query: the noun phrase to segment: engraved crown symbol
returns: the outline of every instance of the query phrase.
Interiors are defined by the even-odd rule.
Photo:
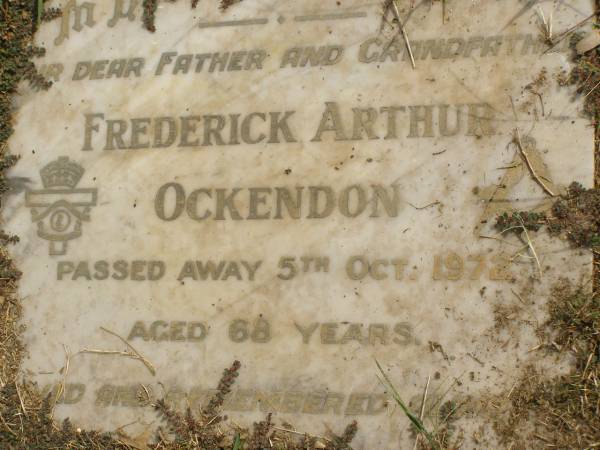
[[[97,204],[97,188],[75,188],[86,171],[82,166],[72,161],[67,157],[60,157],[41,168],[40,173],[44,189],[28,190],[25,195],[25,205],[31,209],[32,221],[38,225],[37,235],[50,243],[49,254],[53,256],[65,255],[67,251],[67,245],[69,241],[79,238],[82,234],[82,223],[90,221],[90,209]]]
[[[59,157],[58,159],[46,165],[40,172],[41,177],[44,188],[64,187],[73,188],[75,187],[83,175],[85,171],[81,166],[74,162],[70,161],[68,157]]]

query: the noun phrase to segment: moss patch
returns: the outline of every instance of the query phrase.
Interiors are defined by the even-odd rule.
[[[504,233],[510,231],[520,235],[524,230],[538,231],[546,222],[546,215],[543,213],[539,213],[528,211],[518,211],[510,213],[506,212],[499,216],[496,221],[495,228]]]
[[[520,235],[524,230],[538,231],[545,225],[551,234],[557,236],[561,235],[565,237],[576,247],[584,247],[596,251],[600,249],[600,189],[587,189],[577,182],[573,182],[569,187],[566,194],[557,199],[548,213],[541,213],[529,211],[520,211],[509,213],[504,213],[496,218],[495,227],[501,232],[513,232]]]
[[[600,246],[600,189],[588,189],[584,188],[578,183],[572,183],[569,188],[567,195],[556,201],[552,208],[552,215],[547,220],[550,232],[556,234],[564,233],[573,245],[580,247],[584,247],[596,249]]]

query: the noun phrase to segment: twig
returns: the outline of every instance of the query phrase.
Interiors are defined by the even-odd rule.
[[[206,423],[205,426],[209,426],[212,423],[218,418],[221,416],[218,415],[216,415]]]
[[[549,17],[549,21],[546,21],[546,19],[542,9],[538,5],[538,11],[542,21],[542,32],[546,41],[550,43],[552,43],[552,19],[553,13],[551,12]]]
[[[504,166],[496,168],[496,170],[507,170],[517,168],[522,166],[522,163],[517,163],[519,164],[508,165],[510,166]]]
[[[555,39],[550,47],[544,51],[544,54],[548,52],[561,42],[565,37],[594,17],[598,14],[598,11],[595,11],[595,12],[578,23],[564,32],[562,33]]]
[[[103,327],[100,327],[101,330],[118,338],[131,349],[131,350],[138,358],[148,369],[153,376],[156,375],[156,370],[152,363],[149,361],[142,355],[125,339],[116,333],[107,329]]]
[[[442,23],[445,24],[446,8],[446,0],[442,0]]]
[[[157,431],[158,434],[160,439],[163,444],[167,442],[167,441],[159,427],[159,429]]]
[[[507,399],[509,399],[518,383],[518,381],[516,381],[513,385],[508,394],[507,395]]]
[[[92,349],[85,348],[77,352],[77,354],[97,354],[116,355],[120,355],[130,357],[137,359],[139,359],[137,355],[131,352],[123,351],[106,350]]]
[[[437,201],[433,202],[421,207],[418,207],[409,202],[406,202],[415,209],[417,210],[421,210],[426,209],[433,206],[440,204],[440,201]]]
[[[65,392],[66,381],[69,369],[70,363],[70,354],[67,346],[63,344],[63,348],[65,353],[65,365],[63,368],[63,378],[61,384],[60,384],[56,394],[55,399],[52,410],[51,417],[52,417],[54,412],[54,408],[58,401]]]
[[[542,344],[538,344],[538,345],[532,348],[527,351],[529,353],[537,350],[542,347]]]
[[[531,92],[539,98],[541,107],[542,116],[545,117],[545,108],[542,94],[532,89]]]
[[[549,440],[538,434],[534,434],[534,438],[535,437],[547,443],[552,443]]]
[[[18,437],[18,436],[10,427],[6,422],[3,417],[1,413],[0,414],[0,419],[7,430],[16,437]]]
[[[446,396],[452,389],[454,386],[460,383],[460,379],[463,377],[467,370],[464,370],[459,376],[458,378],[454,377],[453,376],[454,379],[450,385],[448,387],[442,394],[438,395],[437,394],[438,390],[439,392],[441,388],[441,386],[436,389],[434,393],[434,394],[436,398],[434,402],[430,405],[430,411],[437,407]]]
[[[499,237],[483,235],[479,235],[479,238],[490,239],[498,241],[512,246],[517,246],[517,244],[515,244],[506,240],[498,238]]]
[[[424,415],[425,408],[428,392],[431,377],[429,374],[428,378],[424,392],[422,400],[422,404],[419,418],[422,423]],[[413,450],[416,450],[420,439],[421,434],[417,434],[413,448]]]
[[[304,433],[293,430],[277,427],[273,427],[273,430],[275,430],[293,434],[302,436],[306,436],[306,433]],[[330,440],[324,437],[315,435],[311,435],[312,437],[323,440],[328,442],[332,442]]]
[[[514,254],[510,259],[509,262],[512,263],[518,258],[521,257],[532,259],[534,259],[533,256],[523,255],[522,252],[529,249],[529,246],[530,245],[526,244],[523,246],[516,252]],[[517,228],[521,229],[521,226]]]
[[[501,235],[509,231],[516,229],[520,229],[523,228],[519,225],[520,226],[512,226],[503,230],[502,231],[497,234],[500,235]]]
[[[511,104],[513,114],[514,118],[517,122],[518,119],[518,116],[515,105],[514,100],[512,96],[509,96],[509,97]]]
[[[511,288],[511,292],[519,299],[519,301],[525,305],[526,305],[526,303],[521,296],[522,295],[520,295],[512,289]]]
[[[470,357],[482,366],[486,366],[485,365],[480,359],[479,360],[476,356],[469,352],[467,352],[467,355]]]
[[[543,181],[537,174],[530,161],[521,141],[520,132],[517,127],[515,130],[515,139],[517,146],[527,165],[530,171],[532,176],[535,180],[543,189],[547,193],[554,198],[557,195],[549,189]]]
[[[542,277],[542,270],[540,262],[537,253],[529,236],[528,232],[522,219],[518,214],[518,218],[521,223],[528,245],[531,250],[537,264],[539,272],[540,277],[540,281]]]
[[[391,0],[391,3],[394,14],[398,22],[400,30],[403,36],[411,61],[413,69],[417,68],[416,67],[414,56],[411,47],[409,39],[405,29],[395,0]]]
[[[130,422],[121,426],[117,428],[116,429],[115,431],[119,432],[123,430],[125,428],[134,424],[138,423],[139,421],[140,420],[135,420],[137,421]],[[140,447],[135,447],[138,448]]]
[[[582,100],[585,100],[600,84],[600,80],[583,98]]]
[[[107,350],[93,349],[84,348],[76,353],[79,354],[92,354],[113,355],[117,355],[127,357],[134,359],[139,360],[145,364],[143,358],[132,352],[126,351]]]
[[[15,386],[18,398],[19,398],[20,404],[24,414],[27,418],[27,412],[21,395],[20,392],[17,382],[15,380]]]
[[[147,402],[150,403],[150,399],[151,399],[149,392],[147,388],[144,384],[140,384],[140,385],[144,391],[147,397]]]
[[[430,382],[431,377],[429,374],[428,378],[424,392],[422,400],[422,405],[420,413],[420,419],[422,422],[424,415],[425,408]]]

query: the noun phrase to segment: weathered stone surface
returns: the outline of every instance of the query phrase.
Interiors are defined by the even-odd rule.
[[[29,354],[24,370],[47,389],[64,382],[65,349],[71,354],[65,392],[56,417],[72,417],[76,423],[114,429],[136,421],[128,429],[132,434],[148,432],[156,425],[154,413],[139,400],[143,384],[153,398],[164,395],[179,407],[200,405],[215,387],[221,371],[235,359],[242,361],[242,373],[225,409],[237,423],[250,423],[268,412],[302,430],[325,434],[357,418],[360,428],[354,449],[406,448],[414,442],[407,420],[393,404],[377,379],[376,358],[404,397],[418,411],[425,382],[431,376],[430,395],[457,402],[499,391],[509,385],[537,342],[532,325],[510,316],[507,327],[495,328],[499,308],[524,300],[528,322],[542,318],[541,300],[560,276],[578,280],[589,276],[592,257],[542,233],[532,235],[540,266],[517,237],[498,234],[490,225],[498,211],[549,207],[552,199],[536,181],[512,140],[517,129],[530,164],[551,193],[560,194],[571,181],[592,184],[593,133],[570,89],[558,86],[555,75],[569,68],[568,38],[546,53],[539,29],[540,10],[516,1],[447,1],[444,21],[441,2],[401,8],[415,62],[415,70],[389,12],[383,22],[381,4],[359,2],[246,0],[221,13],[214,2],[203,2],[191,13],[187,2],[159,5],[155,35],[140,28],[141,5],[112,1],[65,2],[64,18],[43,26],[38,39],[49,50],[39,66],[57,81],[49,92],[34,93],[23,87],[11,149],[23,158],[10,174],[15,187],[2,210],[7,229],[22,237],[13,253],[24,276],[19,289],[24,299]],[[580,0],[565,4],[540,3],[547,19],[554,7],[553,26],[560,33],[592,13],[592,2]],[[123,351],[124,343],[100,327],[126,338],[156,369],[126,356],[80,353],[84,349]],[[468,447],[478,421],[460,421]]]

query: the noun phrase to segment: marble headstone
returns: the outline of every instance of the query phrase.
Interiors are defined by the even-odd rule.
[[[241,360],[241,373],[223,408],[231,420],[246,426],[272,412],[275,423],[322,435],[357,419],[360,428],[353,449],[407,449],[415,442],[408,421],[379,380],[376,359],[408,404],[417,412],[428,377],[430,397],[454,402],[500,392],[512,384],[538,342],[532,326],[513,318],[506,329],[496,327],[498,309],[524,300],[531,321],[544,316],[541,301],[560,277],[582,280],[591,274],[592,258],[541,232],[530,235],[536,254],[513,233],[497,234],[494,217],[506,210],[544,210],[573,180],[592,185],[593,131],[571,89],[556,82],[559,75],[570,70],[571,51],[567,37],[551,48],[544,42],[543,21],[551,20],[556,37],[592,13],[592,1],[551,2],[497,1],[398,2],[406,39],[391,10],[384,12],[381,2],[317,0],[244,0],[222,11],[216,1],[158,3],[155,34],[143,29],[140,0],[62,1],[63,17],[42,26],[35,40],[48,51],[36,64],[54,84],[48,91],[34,92],[24,84],[16,101],[15,128],[9,147],[22,158],[10,173],[12,188],[1,213],[7,230],[22,238],[12,251],[23,277],[21,283],[28,354],[22,370],[48,392],[63,386],[55,417],[71,417],[76,424],[109,430],[121,428],[132,436],[151,434],[159,422],[148,403],[163,396],[177,408],[199,408],[212,395],[223,369]],[[477,420],[459,422],[468,446]]]

